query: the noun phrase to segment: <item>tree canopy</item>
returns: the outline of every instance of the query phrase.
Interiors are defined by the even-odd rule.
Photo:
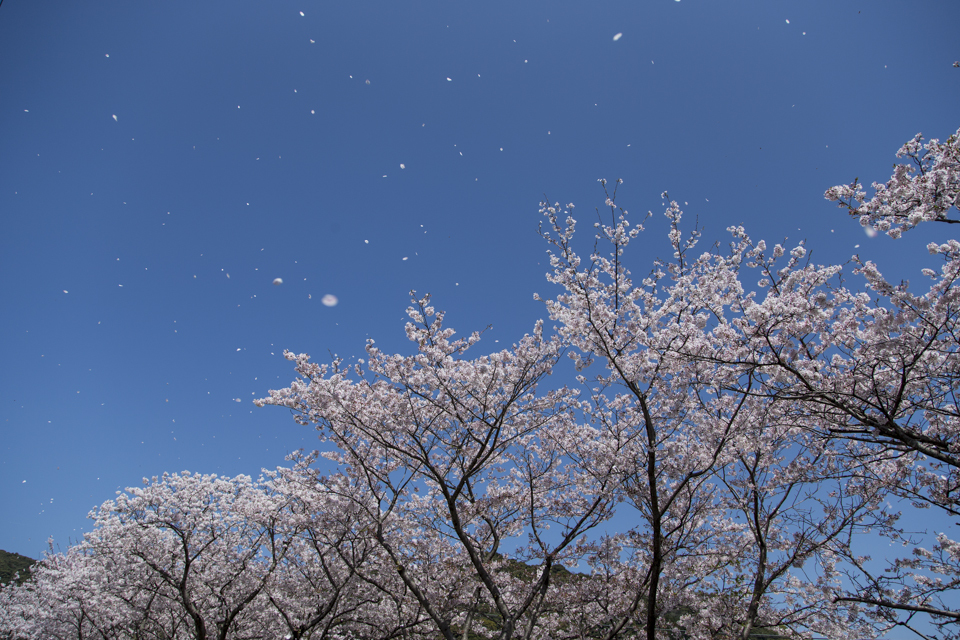
[[[921,290],[885,279],[877,264],[854,257],[850,267],[813,264],[805,247],[754,241],[742,227],[729,227],[730,244],[702,249],[699,229],[687,226],[677,201],[667,205],[669,256],[634,276],[632,249],[645,227],[616,202],[616,188],[601,180],[606,199],[584,244],[572,204],[543,202],[540,232],[550,252],[549,295],[541,296],[547,317],[509,347],[484,352],[482,331],[458,338],[428,295],[413,294],[406,327],[412,353],[386,353],[370,339],[362,357],[315,363],[307,354],[286,352],[299,377],[255,403],[287,407],[299,424],[317,428],[324,451],[292,456],[292,466],[232,479],[184,472],[147,479],[96,509],[93,529],[80,544],[42,559],[27,582],[0,590],[0,638],[497,638],[621,638],[722,640],[763,636],[861,638],[901,626],[929,639],[959,637],[960,544],[949,533],[906,521],[900,508],[931,509],[948,519],[960,514],[960,402],[957,397],[960,242],[946,239],[926,247],[941,268],[923,270],[930,283]],[[864,226],[896,238],[922,224],[956,224],[960,169],[960,132],[943,142],[916,137],[901,147],[893,176],[869,197],[858,180],[825,193]],[[879,536],[908,549],[902,557],[870,558],[861,545]],[[336,471],[324,476],[316,462],[321,455]]]

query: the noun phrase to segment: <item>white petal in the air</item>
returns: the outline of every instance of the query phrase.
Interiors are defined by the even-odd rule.
[[[618,41],[622,36],[623,35],[622,32],[619,32],[613,36],[613,41]]]
[[[116,115],[112,115],[112,118],[116,121],[118,121],[118,119]]]
[[[326,306],[331,307],[338,305],[338,298],[331,294],[325,294],[321,300],[322,304]]]
[[[278,286],[282,284],[283,282],[283,280],[282,279],[278,277],[279,278],[275,278],[272,283],[273,285]]]
[[[405,164],[401,163],[400,166],[401,169],[405,169]]]

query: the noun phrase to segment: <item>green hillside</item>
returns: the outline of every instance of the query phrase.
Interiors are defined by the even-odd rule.
[[[0,584],[5,584],[13,579],[13,578],[19,571],[21,582],[28,577],[29,573],[28,569],[37,561],[33,559],[16,553],[0,550]]]

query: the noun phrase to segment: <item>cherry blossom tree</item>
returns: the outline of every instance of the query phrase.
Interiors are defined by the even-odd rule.
[[[960,515],[960,403],[956,394],[960,376],[958,334],[960,327],[960,243],[953,239],[928,245],[928,251],[942,260],[940,270],[922,269],[930,284],[926,292],[914,293],[908,283],[890,284],[871,261],[857,264],[876,300],[857,300],[864,313],[860,322],[835,329],[847,351],[825,372],[827,384],[810,384],[804,395],[814,404],[830,406],[835,419],[831,428],[856,443],[856,453],[871,461],[876,475],[888,481],[893,492],[921,507],[931,507],[951,519]],[[957,224],[957,195],[960,190],[960,130],[942,143],[934,138],[925,143],[919,133],[896,153],[908,162],[896,165],[892,178],[885,184],[873,183],[874,195],[868,201],[859,182],[830,189],[824,194],[859,219],[861,225],[883,232],[895,239],[916,226],[928,223]],[[960,636],[960,604],[956,603],[960,582],[960,544],[943,531],[937,532],[930,546],[915,546],[913,556],[894,560],[883,572],[871,571],[860,558],[851,558],[858,571],[855,591],[844,598],[874,606],[880,620],[916,630],[915,616],[924,614],[942,637]],[[840,309],[854,308],[847,296],[835,295],[834,305]],[[807,384],[803,377],[793,376],[798,384]]]
[[[111,638],[116,637],[117,616],[108,614],[104,609],[104,600],[108,597],[100,587],[104,581],[102,566],[92,561],[91,557],[78,547],[73,547],[65,554],[47,556],[43,562],[34,565],[31,579],[22,585],[9,585],[0,592],[0,632],[4,637],[15,639],[49,638],[58,640],[78,637]]]
[[[732,561],[723,545],[732,533],[713,483],[715,471],[726,463],[728,446],[738,427],[744,399],[721,393],[723,371],[716,368],[707,375],[701,362],[676,357],[678,345],[705,338],[706,309],[692,307],[674,280],[691,277],[687,254],[697,245],[696,231],[684,240],[679,228],[681,213],[674,205],[667,211],[675,262],[660,265],[635,288],[623,257],[629,243],[639,235],[643,225],[631,227],[625,210],[615,207],[614,194],[606,200],[612,216],[610,223],[596,222],[596,241],[610,243],[610,255],[602,255],[596,246],[586,265],[573,246],[576,222],[569,204],[566,220],[561,224],[559,206],[542,205],[548,225],[541,233],[552,246],[550,282],[562,286],[564,293],[546,303],[551,319],[560,322],[560,335],[570,343],[577,368],[583,372],[599,357],[606,371],[578,379],[590,388],[590,403],[584,409],[590,423],[596,425],[594,438],[610,451],[612,463],[625,495],[642,522],[619,537],[616,553],[606,553],[604,573],[611,576],[632,575],[629,597],[612,614],[608,638],[636,625],[644,629],[648,638],[656,638],[665,612],[689,605],[699,583]]]
[[[391,566],[388,570],[367,532],[358,530],[355,504],[341,493],[343,483],[336,478],[321,479],[309,466],[315,456],[295,456],[296,465],[265,473],[267,481],[256,482],[245,476],[231,478],[183,473],[146,480],[144,488],[131,488],[93,512],[94,526],[82,542],[61,553],[51,553],[35,566],[30,579],[22,585],[11,584],[0,591],[0,639],[94,638],[111,639],[260,638],[414,637],[426,618],[411,602]],[[393,581],[376,579],[378,574],[394,577]]]
[[[554,564],[578,563],[576,540],[608,517],[617,494],[609,463],[600,458],[592,432],[575,422],[576,394],[564,388],[541,392],[537,386],[553,369],[565,346],[559,338],[544,337],[542,323],[510,349],[469,359],[465,353],[480,341],[480,333],[452,341],[454,331],[443,327],[442,317],[423,296],[408,309],[407,336],[418,348],[414,356],[385,355],[369,340],[366,358],[348,368],[340,358],[327,365],[313,364],[307,355],[286,354],[302,377],[285,389],[275,391],[257,403],[290,407],[301,424],[314,423],[336,448],[324,455],[337,463],[364,497],[355,502],[364,511],[370,533],[393,566],[405,586],[432,621],[435,630],[447,639],[493,627],[497,638],[535,637],[540,616],[547,606]],[[526,533],[528,542],[514,550],[511,560],[539,565],[535,576],[521,585],[508,571],[503,543]],[[577,449],[582,459],[597,459],[591,467],[573,464],[567,456]]]
[[[796,248],[788,260],[779,244],[770,253],[758,242],[744,267],[758,272],[765,296],[744,303],[730,324],[729,343],[739,345],[718,358],[729,364],[738,364],[762,377],[762,394],[796,406],[793,423],[825,440],[842,439],[846,464],[915,508],[932,508],[949,519],[958,515],[957,489],[960,485],[957,388],[959,243],[952,240],[929,243],[928,251],[942,260],[940,270],[922,269],[931,285],[919,293],[908,282],[890,283],[874,262],[853,257],[853,274],[864,278],[865,292],[848,289],[840,266],[817,266],[802,261],[804,251]],[[901,625],[928,636],[915,622],[923,614],[944,638],[957,636],[960,608],[956,602],[960,565],[957,544],[943,531],[933,535],[930,546],[889,519],[879,530],[898,543],[916,547],[911,557],[892,560],[885,571],[850,547],[841,548],[854,588],[835,597],[839,601],[869,605],[875,618],[886,626]],[[827,190],[826,199],[837,201],[871,233],[882,231],[894,239],[923,223],[956,224],[956,201],[960,175],[958,136],[925,142],[919,134],[897,152],[909,162],[897,166],[887,184],[874,184],[874,196],[868,200],[859,181]]]
[[[615,192],[607,200],[612,220],[598,222],[595,251],[584,261],[575,249],[572,204],[563,223],[559,205],[544,204],[544,237],[552,246],[550,280],[562,293],[545,305],[558,330],[545,338],[542,324],[511,349],[480,357],[466,353],[481,340],[478,332],[457,341],[425,296],[408,309],[407,334],[418,350],[413,356],[383,354],[370,340],[366,360],[315,365],[305,354],[286,353],[302,377],[256,404],[288,407],[302,425],[314,424],[333,448],[323,455],[340,465],[344,489],[403,584],[443,637],[476,633],[502,638],[575,634],[584,637],[749,637],[758,627],[787,632],[789,625],[847,638],[863,631],[827,594],[839,584],[833,543],[851,534],[878,499],[878,491],[841,470],[834,449],[807,434],[795,420],[799,399],[766,394],[767,371],[744,365],[730,338],[755,297],[738,280],[742,260],[760,260],[765,247],[755,246],[741,229],[733,229],[735,244],[729,255],[712,250],[695,256],[699,232],[682,235],[680,208],[672,202],[666,211],[672,260],[658,261],[650,275],[635,287],[625,261],[626,246],[641,232],[614,203]],[[581,391],[561,387],[541,392],[537,384],[556,369],[562,352],[572,357]],[[589,535],[625,502],[637,523],[617,533]],[[591,572],[559,582],[555,565],[588,566]],[[503,543],[525,534],[529,541],[507,557]],[[818,561],[822,572],[807,581],[797,571]],[[517,570],[517,563],[537,567],[531,576]],[[803,257],[802,247],[789,258],[793,269]],[[833,480],[832,492],[819,492],[822,481]],[[732,583],[750,586],[731,598]],[[600,255],[600,242],[610,244],[609,255]]]
[[[634,286],[627,264],[627,247],[643,230],[643,225],[631,225],[626,211],[614,204],[616,190],[606,198],[611,218],[597,221],[594,250],[586,260],[572,247],[576,224],[569,204],[563,225],[559,205],[542,205],[549,226],[541,233],[553,246],[550,281],[563,287],[564,293],[546,304],[552,319],[561,321],[560,334],[571,343],[577,367],[587,371],[599,359],[606,372],[579,379],[592,387],[590,421],[603,426],[600,436],[616,454],[626,497],[642,517],[642,524],[610,540],[617,552],[606,551],[600,574],[619,581],[625,550],[633,553],[634,584],[641,585],[614,629],[641,622],[649,639],[678,612],[688,635],[747,638],[759,627],[779,633],[804,629],[834,637],[852,637],[865,630],[823,594],[840,582],[833,566],[834,546],[857,529],[880,497],[878,488],[841,468],[834,445],[805,433],[793,419],[798,402],[762,394],[766,372],[739,364],[733,325],[756,295],[739,280],[740,266],[762,258],[763,247],[755,247],[740,227],[731,229],[734,241],[726,255],[715,249],[695,255],[699,234],[695,229],[683,237],[679,205],[672,201],[666,211],[672,260],[657,260],[650,274]],[[798,578],[797,569],[819,565],[820,574]],[[803,258],[801,248],[794,250],[791,265]]]
[[[425,296],[408,309],[407,336],[418,346],[415,356],[384,355],[371,340],[367,346],[368,361],[347,368],[340,359],[327,366],[311,363],[306,355],[286,354],[303,378],[257,402],[290,407],[302,423],[314,422],[338,449],[325,455],[340,464],[375,502],[363,504],[372,534],[406,586],[443,636],[452,639],[456,630],[469,634],[480,617],[497,627],[496,638],[533,637],[540,613],[545,609],[554,564],[577,563],[575,540],[608,517],[616,495],[612,480],[602,472],[569,463],[564,454],[581,445],[582,456],[590,458],[594,443],[573,418],[577,395],[563,388],[538,393],[537,384],[553,370],[563,346],[559,339],[543,337],[542,323],[510,349],[468,360],[464,353],[481,339],[479,333],[452,341],[453,331],[442,326],[443,314],[435,311]],[[526,532],[529,543],[516,549],[512,559],[539,565],[535,578],[521,586],[505,569],[503,542]],[[560,527],[556,535],[547,535],[551,526]]]
[[[49,552],[42,561],[34,565],[29,580],[21,585],[9,585],[0,592],[0,638],[14,639],[81,638],[118,639],[125,638],[181,638],[186,622],[157,589],[158,585],[144,572],[140,572],[128,556],[109,557],[98,554],[84,541],[61,553]]]
[[[296,533],[285,516],[286,498],[259,486],[247,476],[228,478],[183,472],[145,481],[145,487],[129,489],[101,506],[95,517],[94,530],[84,538],[96,556],[134,563],[156,583],[160,596],[175,604],[189,623],[192,637],[197,640],[234,638],[240,628],[253,623],[252,604],[259,596],[284,557]]]

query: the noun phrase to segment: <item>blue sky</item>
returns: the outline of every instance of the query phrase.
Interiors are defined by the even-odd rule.
[[[0,8],[0,297],[0,423],[3,427],[0,460],[0,548],[39,557],[51,535],[63,547],[88,528],[87,511],[144,477],[179,470],[256,475],[296,448],[314,448],[316,435],[278,408],[257,409],[250,401],[288,383],[294,373],[281,351],[358,356],[371,336],[384,348],[407,351],[403,329],[409,289],[430,293],[461,334],[491,324],[489,350],[522,336],[543,313],[532,293],[553,294],[545,281],[545,245],[537,234],[539,200],[574,202],[583,218],[604,200],[597,178],[624,179],[617,201],[638,216],[652,209],[656,216],[631,258],[636,273],[666,252],[660,193],[667,190],[712,243],[732,224],[744,224],[755,238],[806,240],[816,262],[845,261],[856,251],[896,277],[917,277],[930,232],[920,229],[896,244],[884,237],[869,239],[821,194],[836,183],[887,179],[896,149],[917,132],[944,139],[957,129],[960,79],[957,2],[806,1],[440,2],[197,1],[72,3],[61,0],[5,0]]]

